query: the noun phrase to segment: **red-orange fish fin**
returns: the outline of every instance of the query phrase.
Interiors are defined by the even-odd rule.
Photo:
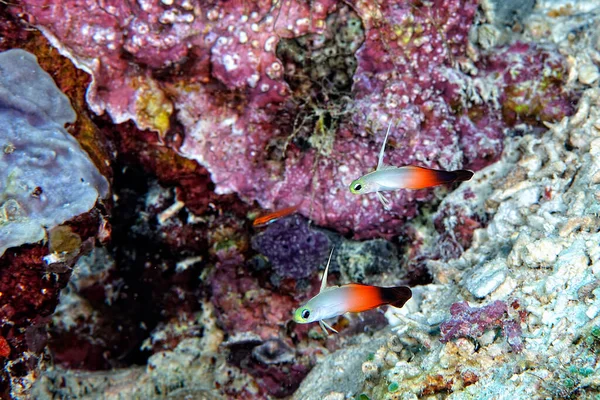
[[[467,181],[473,176],[473,172],[468,170],[461,170],[449,171],[432,169],[423,167],[411,166],[412,172],[412,177],[409,182],[408,187],[414,189],[421,189],[456,182]]]

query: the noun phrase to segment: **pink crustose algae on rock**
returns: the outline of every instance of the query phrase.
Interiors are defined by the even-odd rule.
[[[414,164],[441,169],[482,168],[498,158],[506,128],[521,117],[558,119],[571,111],[567,95],[553,90],[548,92],[552,97],[529,109],[517,100],[542,99],[513,81],[524,57],[509,57],[513,52],[533,54],[528,74],[545,88],[562,79],[558,55],[553,77],[545,77],[544,59],[532,48],[508,47],[504,65],[493,58],[487,67],[485,54],[480,56],[476,66],[467,59],[468,35],[478,4],[472,0],[437,0],[427,4],[415,1],[345,2],[330,0],[269,2],[227,1],[114,3],[59,1],[49,4],[24,0],[23,9],[56,47],[94,77],[86,97],[95,113],[107,112],[116,123],[132,119],[141,129],[151,129],[166,137],[174,123],[184,128],[179,153],[207,167],[218,194],[235,193],[248,202],[256,201],[266,209],[302,204],[299,211],[317,223],[357,237],[390,237],[403,232],[405,222],[417,214],[419,202],[432,200],[432,190],[394,192],[391,213],[384,210],[374,196],[353,196],[346,187],[354,179],[374,169],[386,125],[394,121],[385,162],[394,165]],[[496,78],[497,93],[481,89],[482,82],[489,85]]]
[[[456,338],[465,337],[476,339],[482,335],[487,331],[494,328],[501,329],[513,351],[518,352],[523,350],[522,330],[520,324],[519,318],[511,318],[509,315],[509,309],[505,302],[497,300],[481,308],[470,307],[467,302],[459,302],[452,305],[450,309],[451,316],[449,320],[442,323],[440,327],[442,337],[440,340],[444,343]],[[512,309],[519,303],[513,302]]]

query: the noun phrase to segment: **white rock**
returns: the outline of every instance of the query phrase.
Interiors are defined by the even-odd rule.
[[[600,76],[598,69],[594,64],[588,63],[579,67],[578,76],[579,81],[584,84],[588,85],[592,85],[596,81],[597,81]]]

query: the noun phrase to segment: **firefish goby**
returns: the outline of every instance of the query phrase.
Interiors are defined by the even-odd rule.
[[[380,201],[386,210],[389,209],[389,200],[383,196],[381,192],[402,189],[421,189],[450,183],[470,180],[474,172],[467,170],[461,170],[447,171],[415,166],[407,166],[397,167],[384,165],[383,160],[384,152],[392,123],[390,121],[380,152],[376,170],[361,177],[355,180],[351,183],[349,188],[351,193],[356,194],[363,194],[375,192]]]
[[[339,333],[323,320],[342,315],[349,312],[360,312],[376,308],[383,305],[389,305],[400,308],[413,296],[410,288],[405,286],[393,287],[381,287],[359,284],[350,284],[339,286],[327,287],[327,276],[333,250],[332,249],[323,275],[319,293],[305,304],[294,311],[294,322],[302,324],[318,322],[325,333],[328,334],[327,329]]]

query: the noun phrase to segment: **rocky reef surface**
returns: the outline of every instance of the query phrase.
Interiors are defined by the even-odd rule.
[[[0,194],[0,398],[157,398],[240,399],[586,398],[600,393],[597,355],[600,348],[599,258],[600,156],[600,10],[593,2],[458,0],[419,1],[249,0],[212,1],[156,0],[133,2],[24,0],[18,4],[0,1],[0,52],[0,59],[0,118],[10,129],[1,130]],[[333,247],[330,284],[355,282],[385,286],[409,284],[415,294],[404,308],[342,316],[331,323],[341,334],[325,336],[317,324],[303,325],[292,321],[292,310],[319,292],[320,271]],[[415,164],[442,169],[471,168],[476,173],[470,182],[433,189],[391,192],[392,209],[386,212],[374,195],[355,196],[348,191],[350,181],[374,169],[388,123],[393,124],[384,160],[387,165]],[[251,225],[257,215],[291,206],[297,211],[263,227]],[[1,60],[15,54],[29,63],[1,66]]]
[[[459,257],[445,262],[429,261],[435,283],[415,288],[416,296],[402,309],[389,309],[386,315],[393,329],[378,334],[386,344],[364,344],[370,347],[375,355],[361,364],[361,372],[347,370],[343,375],[359,376],[362,383],[349,385],[353,392],[374,399],[416,398],[428,395],[441,395],[453,399],[488,398],[585,398],[599,391],[598,350],[600,327],[598,281],[599,252],[600,166],[600,90],[593,88],[585,91],[576,114],[552,126],[543,135],[527,134],[507,141],[503,160],[477,173],[474,183],[464,186],[477,194],[473,199],[492,216],[488,226],[475,232],[471,247]],[[304,381],[295,397],[299,399],[345,398],[344,387],[323,383],[324,372],[316,368]],[[325,363],[334,364],[343,358],[351,358],[347,350],[331,356]],[[441,204],[465,200],[459,190],[446,197]],[[355,358],[364,357],[362,345],[355,348]]]
[[[267,209],[300,205],[300,212],[319,225],[354,234],[357,238],[390,237],[403,233],[404,222],[417,214],[418,204],[433,200],[432,191],[400,191],[393,194],[393,213],[384,212],[374,197],[355,197],[346,188],[353,179],[373,169],[386,125],[395,122],[391,137],[396,149],[388,153],[387,164],[398,165],[415,163],[441,169],[480,168],[499,158],[505,128],[523,120],[556,121],[572,111],[571,96],[564,92],[565,62],[558,54],[530,44],[518,44],[468,60],[469,33],[478,6],[475,0],[440,0],[432,2],[338,2],[329,0],[273,2],[266,1],[180,2],[149,1],[139,5],[113,4],[107,7],[94,0],[89,0],[84,7],[71,1],[53,1],[42,7],[37,1],[23,2],[23,11],[60,52],[93,77],[85,97],[94,113],[108,113],[115,123],[133,121],[138,128],[158,131],[160,141],[179,141],[178,152],[206,168],[218,194],[234,193]]]
[[[46,325],[58,301],[60,290],[66,286],[77,258],[98,239],[106,238],[106,221],[98,203],[108,196],[109,184],[73,136],[65,130],[64,125],[75,121],[76,115],[67,98],[57,87],[49,74],[41,69],[34,55],[19,49],[0,52],[0,131],[0,276],[0,361],[3,366],[0,376],[0,392],[7,391],[10,385],[12,394],[17,397],[26,394],[38,364],[44,359],[43,351],[46,345]]]
[[[569,84],[586,87],[575,114],[547,127],[543,132],[527,129],[517,136],[507,136],[502,158],[496,163],[476,173],[475,178],[444,198],[436,213],[457,207],[486,215],[487,227],[475,230],[469,249],[454,259],[426,261],[434,283],[413,289],[417,293],[404,309],[390,309],[385,313],[392,328],[376,335],[386,343],[370,343],[333,354],[322,365],[335,365],[343,359],[364,357],[363,348],[370,346],[373,355],[362,362],[360,373],[356,368],[340,369],[340,376],[324,379],[329,375],[318,367],[305,379],[293,398],[300,399],[347,399],[348,389],[359,399],[474,398],[522,399],[543,398],[594,398],[600,390],[598,348],[600,328],[599,301],[600,231],[600,95],[597,63],[599,31],[583,29],[599,22],[598,11],[576,16],[572,6],[540,8],[525,21],[524,37],[556,44],[569,61]],[[424,236],[438,246],[440,235],[432,226]]]

